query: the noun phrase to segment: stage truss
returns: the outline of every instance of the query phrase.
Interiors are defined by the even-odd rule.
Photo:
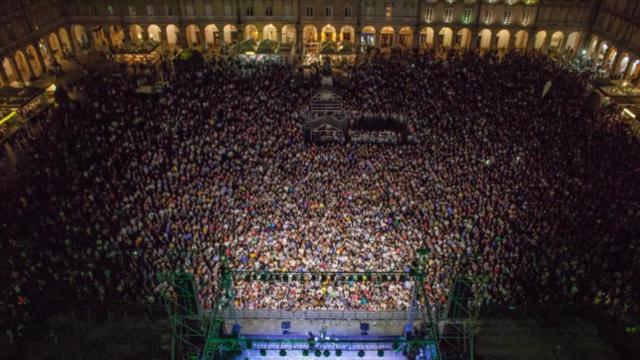
[[[172,332],[172,359],[197,359],[201,360],[234,359],[246,350],[259,350],[262,357],[268,352],[276,350],[282,358],[287,357],[287,351],[303,352],[305,357],[321,352],[323,356],[341,356],[342,351],[358,351],[358,356],[362,358],[361,349],[373,349],[381,358],[386,350],[396,354],[400,352],[416,359],[435,360],[474,359],[473,334],[478,305],[473,293],[471,281],[458,277],[452,284],[447,305],[442,309],[437,309],[430,302],[425,289],[425,266],[428,251],[419,251],[418,267],[410,272],[257,272],[235,271],[228,269],[226,258],[222,255],[222,272],[219,278],[219,292],[214,308],[204,312],[197,299],[198,291],[192,275],[184,273],[159,273],[158,278],[165,286],[164,297],[170,320]],[[293,338],[277,336],[273,334],[254,334],[247,336],[241,335],[234,305],[234,280],[238,278],[265,281],[300,281],[330,278],[345,281],[361,281],[365,279],[383,281],[414,280],[412,300],[404,332],[394,337],[365,339],[356,337],[310,338]],[[233,330],[227,332],[225,322],[233,322]],[[413,323],[421,323],[420,329],[415,330]]]

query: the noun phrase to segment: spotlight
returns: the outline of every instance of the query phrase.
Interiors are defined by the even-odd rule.
[[[307,349],[305,349],[302,351],[302,355],[305,357],[307,357],[309,354],[309,350]]]
[[[336,357],[340,357],[342,355],[342,351],[341,349],[337,349],[335,352]]]
[[[283,336],[284,335],[289,335],[290,332],[289,331],[291,327],[291,323],[287,321],[288,322],[281,322],[281,327]]]
[[[315,350],[314,354],[316,357],[320,357],[322,355],[322,351],[318,349],[319,350]]]
[[[363,350],[359,350],[357,354],[358,354],[358,357],[362,357],[361,358],[365,356],[365,351]]]
[[[384,350],[378,350],[377,354],[379,358],[380,357],[384,357]]]
[[[369,328],[369,324],[367,323],[361,323],[360,325],[361,335],[366,336],[364,335],[368,335]]]
[[[260,355],[264,357],[265,356],[267,355],[267,351],[264,349],[260,349]]]
[[[330,351],[328,350],[324,350],[323,354],[325,358],[326,357],[329,357],[330,355]]]
[[[279,354],[281,357],[285,357],[287,355],[287,351],[285,349],[281,349],[279,352]]]

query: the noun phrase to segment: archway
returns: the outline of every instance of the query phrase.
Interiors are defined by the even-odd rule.
[[[166,27],[167,36],[167,43],[168,47],[170,50],[174,50],[177,46],[178,37],[179,35],[179,31],[176,25],[171,24]]]
[[[409,27],[402,27],[399,32],[399,37],[398,42],[400,47],[405,48],[411,48],[413,45],[413,30]]]
[[[91,31],[94,47],[99,50],[104,50],[108,49],[109,46],[104,33],[103,28],[102,26],[96,26],[91,29]]]
[[[628,53],[623,53],[621,55],[613,74],[615,78],[623,78],[627,70],[628,64],[629,66],[630,57]]]
[[[211,48],[220,46],[220,34],[219,30],[216,25],[212,24],[208,24],[210,25],[205,26],[204,30],[205,38],[205,44],[206,48],[211,49]]]
[[[629,80],[634,81],[640,76],[640,60],[635,60],[631,65],[629,70],[626,75],[625,78]]]
[[[444,27],[439,31],[440,41],[441,39],[440,44],[445,47],[451,47],[452,44],[453,32],[450,28],[446,27]]]
[[[321,42],[330,41],[336,42],[336,28],[331,25],[327,25],[322,28],[321,33]]]
[[[16,69],[14,69],[12,65],[10,60],[8,58],[4,57],[2,60],[2,65],[9,81],[10,83],[16,81],[20,81],[20,79]],[[9,85],[11,84],[7,84],[5,85]]]
[[[361,34],[361,46],[364,47],[371,46],[375,46],[376,44],[375,38],[376,34],[376,29],[372,26],[366,26],[362,29]]]
[[[43,66],[40,62],[37,56],[35,47],[31,45],[28,45],[26,49],[27,57],[27,58],[32,68],[34,77],[38,77],[38,76],[42,75],[42,66]]]
[[[467,28],[463,28],[457,32],[457,37],[456,46],[457,46],[463,49],[469,49],[471,45],[471,31]]]
[[[568,49],[571,53],[575,54],[577,51],[579,47],[581,39],[581,33],[576,31],[569,34],[566,44],[566,49]]]
[[[149,39],[154,41],[157,42],[161,42],[162,40],[162,31],[160,27],[157,25],[153,24],[149,26],[147,30]]]
[[[22,79],[26,81],[30,79],[31,78],[31,74],[29,69],[29,65],[27,63],[27,59],[22,51],[17,51],[15,54],[15,58],[16,64],[18,68],[17,71],[19,71],[22,76]]]
[[[237,39],[238,30],[237,29],[234,25],[228,24],[223,27],[223,39],[226,44],[230,44],[234,43]]]
[[[140,25],[134,24],[130,26],[129,31],[131,40],[140,42],[143,41],[143,29]]]
[[[492,34],[491,30],[487,29],[482,29],[479,34],[480,38],[479,44],[479,48],[483,50],[489,50],[491,45],[491,40]]]
[[[394,46],[393,38],[395,32],[392,26],[386,26],[381,29],[380,34],[380,47],[383,48],[390,48]]]
[[[549,44],[549,49],[552,50],[556,51],[561,49],[563,45],[564,39],[564,34],[560,31],[556,31],[551,37],[550,46]]]
[[[259,40],[259,33],[257,27],[254,25],[250,24],[245,26],[244,33],[244,40],[252,39],[256,42],[260,41]]]
[[[88,48],[89,46],[88,39],[85,28],[83,26],[79,25],[73,25],[72,29],[73,29],[75,39],[82,48]]]
[[[193,25],[188,25],[186,28],[186,34],[187,46],[190,48],[195,48],[200,46],[201,45],[200,38],[200,30],[198,26],[191,24]]]
[[[354,43],[355,41],[355,31],[353,27],[348,25],[347,26],[343,26],[340,31],[340,41],[344,43]]]
[[[263,31],[263,40],[268,40],[276,42],[278,41],[278,34],[277,29],[273,24],[269,24],[264,26]]]
[[[72,45],[68,34],[65,28],[60,28],[58,32],[58,34],[61,46],[62,46],[62,50],[64,53],[69,52],[72,50]]]
[[[111,38],[111,42],[114,47],[120,47],[124,42],[124,32],[123,28],[117,25],[110,25],[109,29],[109,33]]]
[[[547,34],[545,31],[539,31],[536,35],[535,39],[534,48],[536,50],[540,50],[542,49],[544,45],[546,40]]]
[[[496,35],[497,41],[496,48],[501,51],[505,51],[509,50],[510,33],[508,30],[504,29],[500,30]]]
[[[60,41],[57,34],[53,32],[49,34],[48,39],[51,50],[57,61],[61,61],[63,58],[63,52]]]
[[[609,52],[607,56],[604,64],[604,68],[607,69],[611,70],[612,69],[614,64],[613,63],[618,53],[617,49],[614,47],[612,47]]]
[[[291,45],[295,44],[296,40],[296,29],[294,25],[284,25],[282,29],[282,43]]]
[[[527,45],[528,41],[528,35],[527,31],[523,30],[521,30],[516,33],[515,38],[514,48],[522,51],[526,50]]]
[[[310,43],[317,42],[317,30],[315,26],[311,25],[308,25],[303,28],[303,43],[306,44]]]
[[[45,72],[47,67],[51,67],[56,59],[55,54],[50,52],[49,50],[53,51],[52,46],[47,38],[41,38],[37,43],[36,50],[41,54],[41,58],[44,63],[42,65],[44,66],[41,72]],[[38,59],[38,64],[40,64],[40,59],[36,58]],[[57,36],[56,39],[57,42]],[[59,43],[58,46],[59,48]]]
[[[425,47],[433,45],[434,36],[434,32],[433,28],[429,27],[426,27],[421,29],[419,39],[420,46],[424,48]]]

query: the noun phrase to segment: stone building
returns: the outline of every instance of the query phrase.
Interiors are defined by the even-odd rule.
[[[339,47],[348,43],[359,54],[371,46],[385,51],[395,48],[421,48],[436,46],[505,51],[537,51],[547,54],[585,57],[614,77],[637,81],[640,74],[640,1],[632,0],[4,0],[0,6],[0,54],[2,61],[0,80],[2,84],[19,83],[42,74],[56,60],[62,59],[67,54],[85,49],[106,50],[127,41],[151,39],[162,42],[168,52],[178,48],[196,47],[203,51],[217,52],[223,47],[251,38],[258,42],[267,39],[289,45],[295,54],[312,53],[324,42],[333,40]]]

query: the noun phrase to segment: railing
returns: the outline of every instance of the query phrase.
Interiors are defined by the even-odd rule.
[[[238,319],[260,319],[264,320],[271,319],[286,319],[309,320],[366,320],[391,321],[395,320],[400,321],[405,321],[409,319],[410,310],[370,311],[344,310],[302,310],[298,311],[278,310],[256,310],[238,309],[233,312],[229,310],[222,313],[223,317],[227,319],[237,318]]]

